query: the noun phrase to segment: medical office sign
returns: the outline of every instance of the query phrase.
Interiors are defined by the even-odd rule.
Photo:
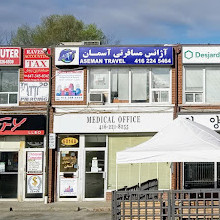
[[[0,47],[0,66],[20,66],[21,64],[21,48],[19,47]]]
[[[0,135],[44,135],[45,133],[46,123],[46,119],[44,115],[0,115]]]
[[[146,65],[165,65],[163,64],[169,65],[173,65],[173,47],[80,47],[79,56],[79,65],[111,65],[115,64],[120,65],[135,65],[139,64]]]

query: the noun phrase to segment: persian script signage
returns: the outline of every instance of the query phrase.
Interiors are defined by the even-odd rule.
[[[55,64],[58,65],[82,65],[80,66],[87,65],[85,66],[92,65],[115,65],[113,64],[122,65],[173,65],[173,47],[78,47],[80,48],[74,47],[63,48],[58,47],[56,50]]]
[[[173,47],[81,47],[80,49],[79,64],[82,65],[86,64],[87,65],[110,65],[114,64],[121,65],[129,65],[127,64],[135,65],[139,64],[146,65],[165,65],[163,64],[169,65],[173,65]]]

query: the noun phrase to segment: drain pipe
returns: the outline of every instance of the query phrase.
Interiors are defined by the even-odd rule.
[[[179,109],[178,103],[179,105],[179,99],[178,94],[179,96],[178,89],[179,88],[178,81],[179,83],[178,78],[179,67],[178,62],[179,54],[181,53],[181,49],[180,45],[177,45],[176,49],[175,47],[175,98],[174,115],[174,119],[175,119],[178,117]],[[174,182],[174,189],[175,189],[179,190],[181,187],[181,168],[180,170],[181,164],[178,162],[174,162],[176,163],[173,163]]]

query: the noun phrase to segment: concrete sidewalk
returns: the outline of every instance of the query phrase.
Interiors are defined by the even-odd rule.
[[[59,202],[44,204],[44,202],[27,201],[25,202],[5,201],[1,201],[0,204],[0,211],[75,211],[86,210],[96,212],[111,212],[111,202],[91,201],[93,202],[73,202],[75,201],[69,202]]]

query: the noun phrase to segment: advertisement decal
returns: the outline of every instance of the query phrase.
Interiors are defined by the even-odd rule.
[[[23,102],[46,102],[48,101],[49,89],[49,82],[20,82],[20,101]]]
[[[58,70],[60,71],[56,71],[56,88],[55,101],[83,101],[84,91],[84,72],[83,70],[77,71],[68,71]]]

